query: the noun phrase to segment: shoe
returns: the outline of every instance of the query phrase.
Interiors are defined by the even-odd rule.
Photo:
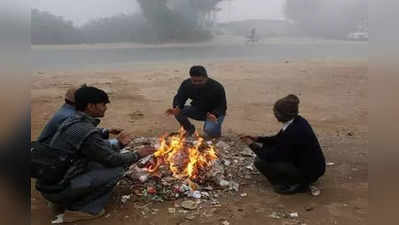
[[[57,204],[50,202],[48,202],[48,206],[51,210],[52,212],[52,216],[55,217],[61,214],[64,214],[65,210],[65,208]]]
[[[64,213],[56,215],[52,221],[51,220],[51,224],[60,224],[64,223]]]
[[[100,213],[93,215],[88,213],[77,211],[66,211],[63,218],[63,223],[69,223],[76,222],[80,221],[89,220],[95,219],[101,217],[105,214],[105,210],[103,209]]]
[[[296,184],[292,185],[274,185],[273,188],[276,193],[281,194],[287,195],[299,193],[304,193],[309,191],[309,186],[304,185],[300,184]]]
[[[320,189],[318,187],[311,185],[310,187],[309,185],[310,192],[312,196],[319,196],[321,193]]]

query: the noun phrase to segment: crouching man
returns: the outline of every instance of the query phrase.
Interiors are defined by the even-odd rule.
[[[137,161],[141,158],[153,153],[154,149],[150,148],[146,148],[137,152],[121,153],[113,148],[110,143],[104,136],[103,132],[97,126],[100,122],[99,118],[103,117],[107,108],[106,104],[110,102],[107,94],[102,90],[92,87],[84,86],[75,91],[75,105],[77,112],[65,120],[58,129],[54,137],[52,137],[49,145],[55,151],[60,150],[72,152],[75,158],[73,165],[69,168],[61,181],[55,184],[49,184],[38,180],[36,186],[46,200],[51,202],[53,206],[53,214],[57,215],[53,223],[61,223],[92,219],[102,216],[105,212],[104,207],[110,198],[113,188],[124,174],[126,168]],[[129,135],[122,133],[118,138],[120,149],[132,141]]]
[[[298,113],[299,98],[294,95],[289,95],[275,102],[274,109],[274,114],[278,121],[284,124],[278,135],[267,137],[256,137],[246,136],[241,139],[256,153],[257,157],[254,163],[255,167],[266,177],[272,185],[275,192],[282,194],[292,194],[302,192],[312,191],[312,194],[317,195],[318,189],[310,185],[319,179],[325,172],[325,158],[317,138],[310,124],[302,117]]]
[[[208,77],[207,70],[202,66],[198,65],[196,66],[192,66],[189,72],[190,78],[183,81],[178,90],[178,91],[173,100],[173,108],[168,109],[166,113],[170,115],[174,115],[176,119],[184,129],[188,137],[195,133],[195,127],[189,120],[189,118],[200,121],[204,121],[204,128],[203,128],[205,135],[209,138],[219,138],[222,134],[222,126],[226,113],[227,108],[225,91],[223,85],[216,81]],[[192,99],[190,105],[185,105],[188,99]]]

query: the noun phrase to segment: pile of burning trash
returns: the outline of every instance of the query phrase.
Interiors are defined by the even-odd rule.
[[[155,153],[142,159],[138,162],[130,167],[126,173],[125,178],[118,185],[129,189],[131,194],[122,197],[121,201],[124,202],[131,198],[135,200],[152,201],[170,201],[185,197],[197,199],[212,199],[217,196],[217,193],[228,191],[239,191],[240,185],[250,182],[252,175],[258,174],[252,165],[253,161],[254,155],[250,149],[239,142],[239,137],[235,140],[227,138],[216,140],[205,141],[203,138],[198,136],[186,138],[183,131],[166,135],[160,138],[149,137],[151,138],[142,137],[136,138],[123,151],[134,151],[144,147],[152,146],[156,149]]]

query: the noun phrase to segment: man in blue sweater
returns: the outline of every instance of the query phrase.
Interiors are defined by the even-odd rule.
[[[47,143],[53,137],[57,130],[64,121],[68,118],[76,114],[77,112],[75,106],[75,93],[77,89],[76,87],[71,87],[73,88],[68,89],[66,93],[64,98],[65,102],[56,112],[53,116],[47,123],[41,133],[38,139],[39,142]],[[120,149],[120,143],[116,138],[108,139],[109,135],[112,134],[116,135],[121,133],[123,129],[110,128],[112,129],[99,128],[103,135],[112,146],[116,149]],[[87,87],[85,84],[81,87]]]
[[[43,142],[53,136],[56,132],[58,128],[67,118],[76,113],[75,106],[75,99],[74,94],[77,88],[73,87],[69,89],[68,89],[66,93],[64,98],[65,102],[57,111],[46,125],[42,131],[38,139],[39,142]]]

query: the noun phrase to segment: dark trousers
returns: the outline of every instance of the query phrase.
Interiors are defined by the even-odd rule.
[[[117,183],[124,173],[124,169],[122,167],[112,168],[106,168],[97,163],[89,163],[89,167],[87,172],[78,176],[73,178],[65,189],[57,193],[42,193],[43,197],[52,202],[68,210],[80,211],[92,214],[97,214],[103,209],[110,198],[114,187]]]
[[[301,173],[298,168],[295,167],[292,163],[280,162],[268,162],[263,160],[259,158],[256,158],[254,164],[254,165],[269,181],[273,185],[291,185],[295,184],[308,185],[310,184],[305,177]]]
[[[203,112],[199,110],[192,106],[185,106],[181,111],[176,117],[176,119],[179,123],[186,131],[191,132],[189,131],[194,131],[195,129],[194,125],[190,122],[188,118],[189,118],[200,121],[204,121],[204,126],[203,130],[208,136],[212,138],[219,137],[221,136],[222,126],[223,120],[224,122],[224,117],[223,115],[218,117],[216,122],[214,122],[207,120],[207,112]]]

